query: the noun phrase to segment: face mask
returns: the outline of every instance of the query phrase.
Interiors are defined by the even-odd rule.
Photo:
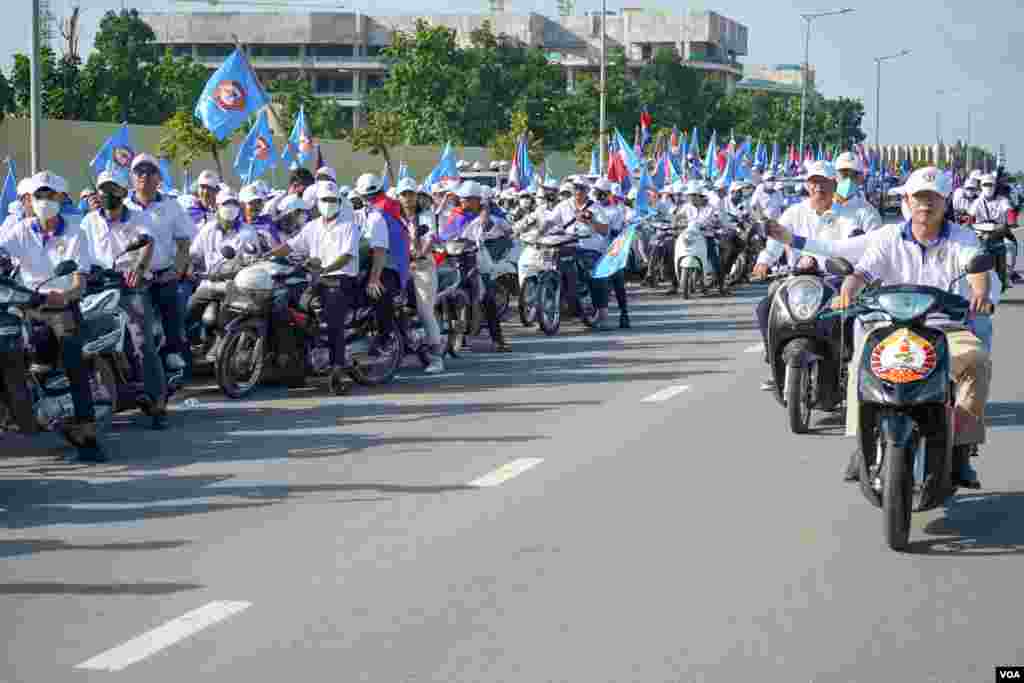
[[[117,209],[122,206],[124,199],[123,197],[110,193],[102,193],[101,196],[103,208],[108,211]]]
[[[340,205],[338,202],[330,202],[320,201],[318,204],[318,208],[321,215],[327,218],[332,218],[339,213]]]
[[[844,178],[839,181],[836,192],[842,199],[848,199],[853,195],[857,188],[856,182],[849,178]]]
[[[240,211],[239,207],[228,205],[219,207],[218,211],[218,215],[220,219],[226,222],[233,222],[238,216]]]
[[[992,199],[995,195],[995,187],[986,187],[983,189],[983,193],[986,199]]]
[[[58,201],[38,199],[32,199],[32,205],[35,216],[44,221],[48,220],[58,215],[60,211],[61,203]]]

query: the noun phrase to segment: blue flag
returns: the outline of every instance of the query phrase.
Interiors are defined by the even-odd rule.
[[[588,175],[595,176],[600,175],[599,162],[599,156],[598,149],[595,145],[592,149],[589,172]]]
[[[174,188],[173,177],[170,160],[165,158],[160,158],[158,163],[164,192],[166,192]]]
[[[656,208],[650,205],[649,191],[655,189],[651,180],[648,174],[645,164],[641,169],[641,174],[637,188],[637,197],[635,205],[635,214],[638,216],[644,216],[656,212]]]
[[[239,148],[234,165],[236,171],[246,184],[252,183],[255,179],[261,177],[270,168],[276,166],[277,160],[277,155],[273,145],[273,134],[268,122],[266,111],[262,110],[259,114],[256,121]]]
[[[0,216],[6,217],[10,203],[17,200],[17,192],[16,194],[17,181],[14,174],[14,162],[12,160],[8,162],[8,168],[2,191],[2,195],[0,195]]]
[[[313,157],[314,145],[311,132],[306,122],[303,108],[301,106],[286,144],[282,150],[281,158],[287,164],[293,163],[297,165],[304,163]]]
[[[438,163],[434,168],[426,181],[429,186],[444,180],[458,178],[459,174],[456,165],[455,156],[449,141],[445,146]]]
[[[134,154],[134,150],[131,144],[127,123],[123,123],[120,129],[113,135],[105,141],[90,164],[94,177],[108,169],[115,171],[129,171]]]
[[[408,166],[405,162],[401,162],[398,173],[398,181],[406,178],[413,178]]]
[[[520,137],[516,147],[509,174],[509,182],[518,190],[525,189],[530,183],[534,173],[532,164],[529,158],[528,139],[528,133],[523,133]]]
[[[592,277],[598,279],[606,278],[614,275],[625,268],[636,231],[637,221],[631,221],[624,231],[612,241],[602,258],[596,263],[592,273]]]
[[[381,175],[382,184],[381,187],[381,191],[386,192],[390,189],[390,163],[385,160]]]
[[[237,47],[218,70],[210,77],[195,107],[195,115],[218,140],[223,140],[240,127],[252,116],[269,102],[252,69],[242,52]]]
[[[713,131],[711,138],[709,142],[704,162],[704,173],[706,178],[713,179],[718,176],[717,161],[716,157],[717,153],[717,132]]]

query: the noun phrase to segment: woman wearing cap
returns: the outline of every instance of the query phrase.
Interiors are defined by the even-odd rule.
[[[163,364],[157,352],[153,332],[154,313],[150,291],[151,282],[147,277],[153,254],[153,243],[115,263],[115,258],[124,252],[126,247],[143,235],[152,238],[149,218],[141,212],[132,211],[123,205],[128,193],[130,181],[126,172],[103,171],[97,180],[99,209],[88,214],[82,222],[82,228],[90,245],[93,261],[102,268],[117,270],[123,273],[127,287],[120,299],[120,306],[128,317],[128,329],[132,340],[136,377],[142,376],[144,393],[136,397],[139,405],[151,418],[153,429],[161,430],[167,427],[166,396],[166,378]]]
[[[410,287],[413,291],[419,318],[422,323],[432,351],[431,361],[425,371],[429,374],[436,374],[444,371],[443,356],[444,349],[435,312],[437,288],[436,266],[432,256],[432,244],[436,231],[433,213],[421,209],[417,187],[414,179],[407,177],[398,182],[397,189],[401,206],[401,218],[408,232],[410,249]]]
[[[91,251],[79,222],[60,215],[61,199],[67,187],[64,179],[46,170],[32,176],[25,189],[32,197],[33,216],[22,220],[0,237],[0,249],[19,261],[22,284],[35,288],[52,277],[56,266],[63,261],[72,259],[78,266],[77,272],[51,281],[40,291],[48,298],[44,308],[27,312],[29,316],[46,324],[48,332],[45,337],[35,340],[37,352],[43,362],[50,363],[60,356],[70,382],[75,421],[66,436],[76,446],[78,458],[85,462],[101,462],[106,460],[97,435],[89,366],[83,357],[78,317],[69,306],[80,298],[85,285],[85,274],[91,266]]]

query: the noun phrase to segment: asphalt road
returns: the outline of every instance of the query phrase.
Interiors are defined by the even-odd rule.
[[[195,390],[199,407],[172,412],[172,430],[155,435],[131,414],[118,419],[110,464],[96,467],[60,464],[58,440],[4,441],[0,468],[0,637],[7,645],[0,680],[14,682],[109,681],[581,681],[784,681],[788,682],[991,681],[995,665],[1024,664],[1020,598],[1024,539],[1024,367],[1013,355],[1024,335],[1024,287],[1016,288],[997,313],[990,439],[978,464],[986,489],[957,497],[948,508],[914,516],[912,554],[894,554],[884,547],[881,514],[839,476],[852,447],[835,420],[821,414],[813,435],[793,436],[775,399],[757,389],[764,373],[752,311],[763,287],[748,287],[729,298],[686,302],[634,291],[633,331],[586,335],[577,324],[551,339],[509,323],[515,354],[480,352],[455,361],[437,378],[410,367],[391,387],[329,399],[324,388],[287,392],[269,387],[248,402],[230,403],[213,390]]]

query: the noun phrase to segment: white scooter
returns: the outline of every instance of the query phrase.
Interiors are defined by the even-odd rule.
[[[517,300],[520,291],[519,262],[524,247],[519,240],[514,238],[509,241],[504,239],[496,240],[489,240],[485,242],[487,258],[481,258],[481,270],[488,275],[495,284],[496,289],[495,293],[498,319],[504,319],[508,312],[513,301]],[[488,265],[483,265],[486,259]]]
[[[699,223],[689,223],[676,239],[674,253],[677,274],[683,298],[687,299],[699,290],[703,294],[706,290],[705,279],[707,275],[715,275],[715,271],[709,261],[707,242]]]

